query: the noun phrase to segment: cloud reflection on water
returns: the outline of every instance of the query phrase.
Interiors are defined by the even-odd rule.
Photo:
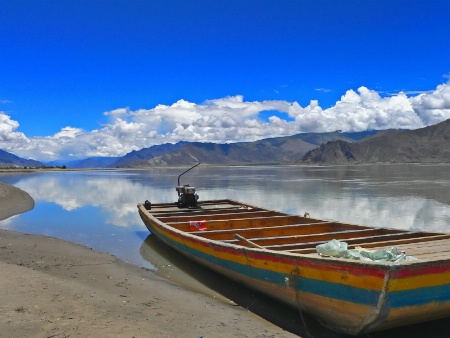
[[[197,187],[201,200],[231,198],[252,204],[296,214],[303,214],[306,210],[313,217],[338,220],[344,222],[374,226],[433,231],[447,231],[450,223],[450,203],[448,193],[450,182],[449,166],[430,166],[404,165],[398,166],[301,167],[297,166],[273,167],[226,167],[218,168],[200,167],[182,178],[181,184],[190,183]],[[178,176],[185,169],[175,168],[161,168],[146,170],[54,172],[25,175],[0,175],[0,181],[14,185],[28,192],[36,201],[35,209],[0,222],[2,228],[57,237],[81,243],[98,250],[112,254],[128,262],[154,270],[159,274],[188,288],[217,297],[231,295],[216,287],[224,284],[221,277],[214,287],[204,281],[213,280],[209,271],[198,272],[195,263],[188,267],[182,256],[170,255],[170,250],[150,236],[138,216],[136,204],[147,199],[153,202],[174,202],[177,198],[175,188]],[[258,310],[264,305],[271,310],[275,305],[267,300],[260,301],[252,292],[237,290],[249,294],[249,304]],[[294,324],[297,331],[302,325],[283,313],[282,320],[276,324],[286,328]],[[431,323],[423,329],[414,328],[409,331],[427,332],[436,324]],[[325,336],[320,328],[316,337]],[[395,330],[389,337],[399,336]],[[440,325],[446,328],[446,321]],[[226,283],[228,291],[231,284]]]
[[[372,166],[319,168],[309,167],[261,167],[199,168],[182,177],[182,184],[189,183],[196,186],[201,200],[212,199],[230,198],[257,205],[296,214],[307,212],[313,217],[336,220],[344,222],[374,226],[433,231],[447,231],[450,218],[450,205],[438,201],[445,200],[447,188],[450,184],[450,177],[444,179],[448,168],[444,166],[441,171],[432,170],[440,175],[430,175],[424,179],[426,167],[417,166],[412,173],[410,166],[379,166],[377,171]],[[30,194],[37,202],[50,202],[75,215],[77,210],[87,206],[99,208],[105,216],[105,223],[116,226],[127,227],[140,222],[136,209],[136,204],[147,199],[153,202],[175,202],[177,197],[175,190],[178,174],[184,170],[177,168],[165,169],[110,171],[93,171],[50,173],[29,176],[23,175],[16,185]],[[432,199],[433,194],[438,200]]]

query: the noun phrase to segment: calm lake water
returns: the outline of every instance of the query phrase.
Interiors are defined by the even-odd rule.
[[[201,200],[230,198],[276,210],[303,215],[306,211],[312,217],[373,226],[445,232],[450,232],[450,165],[371,165],[366,166],[304,167],[300,166],[216,167],[199,166],[181,177],[181,183],[196,187]],[[149,233],[138,216],[136,205],[148,199],[152,202],[175,202],[177,198],[176,188],[178,175],[188,168],[157,168],[145,170],[106,170],[72,171],[17,174],[0,174],[0,181],[20,188],[28,192],[36,202],[34,210],[0,222],[1,228],[22,232],[52,236],[83,244],[94,249],[112,254],[126,261],[152,270],[187,287],[219,298],[223,296],[232,297],[215,284],[220,283],[220,277],[201,270],[154,239]]]

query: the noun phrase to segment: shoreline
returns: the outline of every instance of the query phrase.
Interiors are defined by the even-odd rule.
[[[4,183],[0,182],[0,221],[10,217],[33,209],[34,207],[34,201],[29,194],[22,190]]]
[[[127,337],[297,337],[251,312],[231,302],[217,299],[188,290],[145,269],[122,261],[112,255],[96,251],[82,245],[51,237],[35,235],[0,229],[0,268],[2,272],[0,283],[1,310],[0,331],[4,337],[88,337],[92,336]],[[0,182],[0,220],[33,209],[34,201],[25,191]]]

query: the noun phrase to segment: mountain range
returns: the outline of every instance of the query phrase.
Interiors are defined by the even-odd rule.
[[[6,168],[29,167],[33,167],[33,168],[45,166],[45,164],[41,162],[33,160],[24,159],[19,157],[15,155],[0,149],[0,167]]]
[[[205,164],[220,165],[244,165],[267,164],[283,164],[292,163],[301,159],[309,151],[317,147],[322,143],[341,139],[350,142],[362,139],[377,132],[376,131],[357,133],[342,133],[337,131],[330,133],[311,133],[299,134],[291,136],[265,139],[253,142],[244,142],[224,144],[192,142],[181,142],[174,144],[167,144],[154,146],[129,153],[114,163],[113,166],[122,168],[137,167],[191,165],[200,162]]]
[[[387,130],[355,142],[350,142],[343,140],[338,140],[326,143],[317,148],[310,151],[297,163],[310,164],[338,165],[347,164],[390,163],[450,163],[450,119],[435,125],[415,130]]]
[[[70,168],[135,168],[157,166],[179,166],[200,163],[215,165],[302,164],[333,165],[379,163],[441,163],[450,162],[450,119],[435,125],[415,130],[392,130],[349,133],[339,131],[323,133],[306,133],[283,137],[270,138],[252,142],[227,143],[223,144],[215,143],[188,142],[182,141],[175,144],[167,144],[157,145],[131,152],[122,157],[92,157],[72,162],[56,161],[50,162],[45,165],[64,165]],[[38,161],[22,159],[0,149],[0,167],[41,167],[45,164]]]

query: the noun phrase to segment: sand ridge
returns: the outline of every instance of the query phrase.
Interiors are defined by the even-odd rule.
[[[8,218],[14,215],[28,211],[34,208],[34,201],[29,194],[18,188],[8,185],[4,183],[0,182],[0,220]]]

